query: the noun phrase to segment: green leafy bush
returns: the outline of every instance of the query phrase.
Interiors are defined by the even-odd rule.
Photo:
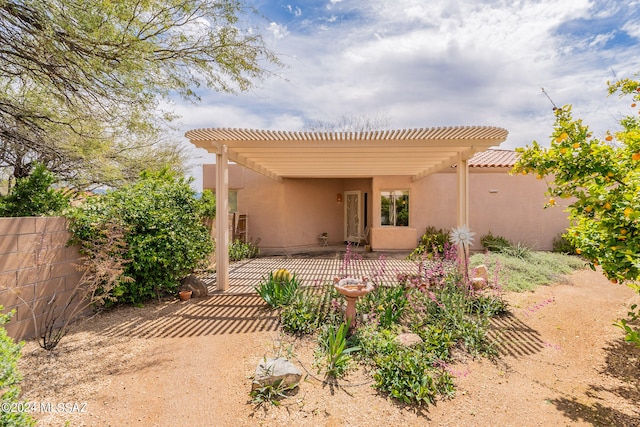
[[[489,317],[506,312],[506,304],[499,294],[484,294],[472,292],[465,286],[454,283],[448,283],[445,287],[424,293],[413,291],[411,295],[411,309],[415,316],[422,315],[423,322],[414,321],[410,326],[411,330],[420,336],[431,353],[435,354],[436,358],[447,361],[450,357],[450,349],[458,343],[463,343],[468,352],[481,355],[492,355],[494,350],[487,336],[489,328]]]
[[[480,241],[482,246],[487,250],[491,252],[500,252],[508,248],[512,247],[511,242],[505,238],[501,236],[494,236],[489,230],[489,233],[481,237]]]
[[[0,217],[26,217],[31,216],[54,215],[59,214],[70,205],[70,197],[59,190],[52,188],[52,184],[56,181],[54,174],[47,170],[45,166],[38,163],[28,177],[17,179],[15,184],[8,195],[0,198]]]
[[[291,300],[289,304],[282,309],[280,319],[284,330],[289,333],[296,334],[310,334],[314,332],[323,324],[339,324],[344,319],[340,307],[340,302],[343,298],[335,289],[331,284],[320,289],[316,288],[299,288]]]
[[[143,173],[137,182],[99,196],[91,197],[71,214],[70,230],[73,234],[73,242],[80,244],[81,248],[88,242],[96,242],[105,222],[118,222],[124,233],[127,248],[123,256],[127,261],[123,275],[133,280],[122,281],[110,291],[116,302],[138,304],[148,299],[177,292],[179,280],[203,263],[213,248],[209,233],[202,220],[200,207],[189,181],[168,170],[158,172]]]
[[[211,219],[216,217],[216,202],[215,193],[208,189],[205,189],[202,193],[200,197],[199,208],[201,217],[206,218],[211,218]]]
[[[259,295],[273,308],[278,308],[287,305],[294,297],[296,292],[300,286],[300,282],[295,275],[285,274],[281,273],[281,269],[276,272],[270,272],[267,278],[263,277],[259,285],[254,288]]]
[[[433,360],[425,356],[420,349],[399,347],[397,352],[377,358],[376,363],[378,368],[374,374],[375,387],[406,403],[421,405],[433,403],[437,394],[453,394],[453,377],[447,372],[433,367]]]
[[[552,251],[558,253],[566,254],[568,255],[572,255],[576,254],[576,249],[574,245],[566,238],[564,234],[562,234],[553,239],[552,244]]]
[[[258,243],[251,242],[244,242],[240,240],[236,239],[230,243],[229,248],[229,261],[239,261],[245,259],[255,258],[259,254],[259,250]]]
[[[36,425],[27,412],[20,410],[24,402],[19,401],[20,391],[19,384],[22,378],[17,366],[18,361],[21,355],[21,344],[16,344],[11,337],[8,336],[6,330],[2,325],[8,323],[14,312],[6,314],[2,313],[3,308],[0,304],[0,367],[0,380],[1,400],[2,410],[0,410],[0,426],[12,426],[19,427]]]
[[[394,354],[400,345],[395,340],[395,336],[399,333],[400,329],[399,325],[395,325],[390,328],[383,329],[379,329],[377,324],[369,323],[360,326],[356,329],[355,336],[357,344],[361,349],[358,356],[361,361],[367,364],[375,366],[375,358],[381,356]]]
[[[410,259],[416,259],[426,254],[432,253],[443,254],[447,245],[451,243],[449,230],[437,229],[432,226],[426,228],[425,232],[421,237],[417,247],[409,256]]]
[[[397,323],[403,314],[407,303],[404,286],[398,285],[394,286],[380,286],[357,301],[358,312],[371,314],[377,318],[381,327],[385,328]]]

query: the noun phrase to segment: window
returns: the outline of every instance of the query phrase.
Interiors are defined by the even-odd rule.
[[[386,226],[409,226],[409,190],[395,190],[393,191],[381,191],[381,225]]]
[[[236,190],[229,190],[228,195],[228,200],[229,212],[231,213],[238,212],[238,203],[237,205],[238,191]]]
[[[228,190],[228,207],[229,213],[233,213],[238,211],[238,206],[237,202],[238,198],[238,190]]]

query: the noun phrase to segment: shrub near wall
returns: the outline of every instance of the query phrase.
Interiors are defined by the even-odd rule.
[[[176,292],[181,279],[206,260],[213,247],[208,230],[204,225],[202,203],[196,198],[189,181],[168,170],[159,172],[144,173],[138,182],[100,196],[91,197],[73,213],[70,228],[76,242],[81,246],[97,241],[105,222],[118,222],[124,232],[127,247],[124,257],[127,261],[124,275],[134,281],[123,281],[111,290],[113,301],[136,304],[161,295]]]
[[[0,304],[0,391],[1,395],[0,404],[0,426],[31,426],[35,424],[29,415],[28,411],[24,410],[29,407],[19,400],[20,392],[19,384],[22,378],[17,366],[18,361],[21,355],[21,348],[22,344],[16,344],[7,334],[3,326],[11,317],[15,313],[11,312],[8,314],[2,313],[3,308]]]

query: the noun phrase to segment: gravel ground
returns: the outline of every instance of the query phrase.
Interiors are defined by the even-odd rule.
[[[142,308],[122,308],[76,323],[54,353],[46,353],[33,342],[26,342],[21,362],[23,398],[40,408],[33,414],[41,426],[239,426],[246,425],[289,426],[498,426],[640,426],[640,351],[622,342],[622,332],[611,323],[625,314],[630,304],[638,299],[628,287],[612,284],[597,273],[587,270],[574,273],[566,283],[538,288],[535,292],[506,294],[512,314],[496,321],[494,335],[501,343],[499,360],[461,360],[448,368],[457,377],[456,397],[421,410],[400,404],[372,388],[370,374],[358,369],[333,385],[317,379],[312,368],[314,342],[284,336],[278,331],[277,320],[256,297],[213,297],[181,303],[173,300],[149,304]],[[260,358],[293,353],[292,361],[310,374],[297,390],[278,407],[256,407],[250,400],[251,376]]]

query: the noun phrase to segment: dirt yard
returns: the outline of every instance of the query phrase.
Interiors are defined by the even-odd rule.
[[[45,426],[109,426],[386,426],[390,425],[441,426],[640,426],[640,351],[623,343],[621,331],[611,325],[637,299],[628,287],[611,284],[600,275],[588,270],[573,274],[567,283],[541,288],[534,292],[506,295],[513,314],[496,322],[496,335],[502,342],[499,360],[463,360],[449,368],[457,378],[457,397],[420,410],[400,404],[372,389],[370,375],[358,370],[336,384],[324,384],[311,366],[314,342],[295,340],[278,333],[276,318],[253,296],[217,296],[188,302],[168,301],[139,308],[123,308],[77,323],[54,354],[48,354],[29,341],[25,346],[20,366],[25,377],[22,387],[25,399],[39,408],[33,415]],[[250,400],[251,377],[260,358],[294,353],[293,361],[311,374],[300,386],[297,393],[282,401],[281,406],[256,408]],[[61,403],[64,411],[52,411]]]

